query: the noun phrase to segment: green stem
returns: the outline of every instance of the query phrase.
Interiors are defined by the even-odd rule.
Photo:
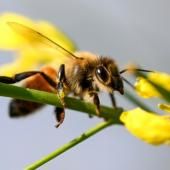
[[[51,93],[49,93],[42,91],[36,91],[38,90],[24,88],[13,85],[6,84],[2,83],[0,83],[0,96],[10,97],[13,98],[25,100],[41,103],[45,103],[48,104],[61,106],[61,104],[59,98],[55,95]]]
[[[45,157],[26,168],[26,170],[36,169],[38,167],[44,164],[57,156],[71,148],[76,145],[85,140],[96,133],[109,126],[114,123],[117,124],[122,124],[119,119],[120,114],[124,110],[121,108],[115,108],[115,109],[103,106],[101,106],[101,109],[100,116],[109,121],[101,123],[95,127],[82,134],[82,135],[68,143],[63,146]],[[56,106],[62,106],[59,97],[55,94],[54,94],[36,90],[23,88],[11,85],[0,83],[0,95],[3,96],[15,98],[23,100],[26,100],[41,103],[48,104]],[[93,104],[84,102],[80,100],[78,100],[74,98],[66,97],[65,99],[66,107],[75,110],[88,113],[94,115],[96,115],[95,107]]]
[[[39,167],[53,159],[61,154],[65,152],[71,148],[87,139],[98,132],[99,132],[105,128],[111,125],[116,121],[113,120],[108,120],[110,121],[103,122],[99,124],[85,132],[83,134],[67,143],[53,152],[51,153],[39,160],[25,168],[25,170],[34,170]]]
[[[150,108],[148,107],[150,106],[148,106],[142,102],[136,97],[126,90],[125,95],[125,97],[129,99],[129,101],[130,101],[134,104],[147,111],[152,112],[154,111]]]
[[[62,106],[59,98],[56,94],[30,89],[23,88],[12,85],[11,85],[0,83],[0,95],[3,96],[15,98],[25,100],[41,103],[48,104],[56,106]],[[75,110],[93,115],[97,116],[96,114],[95,107],[93,104],[84,102],[80,100],[74,98],[66,97],[65,100],[66,107],[70,109]],[[101,106],[101,111],[100,116],[106,119],[116,119],[118,124],[121,122],[119,120],[116,115],[122,112],[122,108],[115,108],[115,109],[104,106]]]

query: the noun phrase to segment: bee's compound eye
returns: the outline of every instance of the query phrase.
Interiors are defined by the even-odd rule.
[[[107,82],[109,78],[108,72],[107,71],[105,67],[101,66],[97,67],[96,71],[96,75],[99,80],[103,82]]]

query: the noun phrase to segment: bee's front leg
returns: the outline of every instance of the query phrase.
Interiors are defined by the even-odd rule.
[[[100,116],[100,102],[97,92],[93,91],[89,91],[87,92],[86,92],[83,98],[84,98],[84,100],[91,102],[95,105],[95,107],[96,115]],[[90,115],[89,115],[90,117],[92,116]]]
[[[116,100],[113,93],[109,93],[109,94],[113,108],[116,108],[117,107],[116,102]]]

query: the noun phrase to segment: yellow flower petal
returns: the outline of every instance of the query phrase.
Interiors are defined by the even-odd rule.
[[[23,16],[12,13],[4,13],[4,14],[0,16],[0,38],[0,48],[5,49],[14,49],[19,48],[25,44],[26,42],[26,40],[22,37],[15,33],[7,24],[7,22],[12,21],[13,21],[21,23],[28,25],[34,25],[34,23],[29,19]]]
[[[143,78],[138,78],[135,84],[135,88],[139,96],[140,95],[142,97],[147,98],[156,97],[160,96],[160,95],[152,85],[148,83],[148,81]]]
[[[24,45],[28,45],[28,40],[32,39],[32,43],[33,43],[37,42],[38,44],[37,39],[33,36],[34,37],[29,37],[26,35],[23,37],[17,33],[12,29],[10,27],[7,23],[8,22],[16,22],[34,29],[37,30],[48,37],[57,42],[61,45],[65,47],[67,47],[68,50],[75,50],[75,47],[73,42],[62,32],[51,24],[45,21],[32,21],[32,20],[28,18],[17,14],[11,13],[4,13],[4,14],[0,16],[0,48],[5,49],[14,49],[23,47]]]
[[[0,67],[0,75],[4,75],[9,76],[13,75],[19,72],[26,71],[37,68],[38,67],[44,64],[52,64],[57,68],[59,64],[63,64],[66,58],[68,59],[65,54],[62,50],[58,49],[51,48],[42,43],[41,40],[32,34],[25,32],[24,37],[8,26],[6,23],[10,21],[19,23],[39,31],[40,32],[52,40],[57,42],[58,43],[66,49],[71,52],[74,52],[76,48],[73,42],[62,32],[51,24],[47,22],[43,21],[35,22],[23,16],[12,13],[5,13],[4,15],[0,16],[0,48],[5,49],[13,49],[13,50],[17,49],[18,54],[17,52],[16,59],[12,63],[8,63]]]
[[[24,48],[24,49],[17,52],[17,56],[15,60],[12,62],[4,64],[0,66],[0,75],[7,76],[13,76],[14,74],[26,71],[38,69],[44,65],[49,65],[55,68],[56,70],[61,64],[65,63],[64,60],[68,59],[67,57],[63,56],[64,54],[59,51],[55,50],[49,50],[51,49],[45,50],[28,48]]]
[[[170,75],[166,73],[160,72],[152,72],[148,74],[148,78],[152,81],[160,85],[166,89],[170,91],[170,84],[169,86],[170,82]]]
[[[161,97],[161,94],[149,83],[148,82],[148,81],[143,78],[138,78],[136,83],[135,84],[136,91],[137,91],[139,95],[145,98],[157,97]],[[148,73],[148,79],[161,86],[170,92],[170,75],[165,73],[159,72],[150,72],[152,73]]]
[[[139,108],[132,110],[123,112],[120,118],[120,119],[125,125],[125,126],[128,130],[130,132],[135,136],[140,139],[150,144],[156,145],[163,144],[169,144],[170,142],[170,116],[164,115],[165,116],[158,115],[152,114],[154,113],[147,112]]]
[[[170,105],[168,104],[159,104],[158,107],[162,110],[167,111],[165,112],[170,112]]]

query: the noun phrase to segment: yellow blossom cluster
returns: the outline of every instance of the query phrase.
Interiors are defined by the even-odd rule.
[[[141,109],[142,108],[137,108],[135,109],[123,112],[120,118],[120,119],[128,130],[130,132],[135,136],[146,142],[150,144],[158,145],[163,144],[169,144],[170,142],[170,115],[166,114],[164,115],[160,115],[156,113],[152,113]],[[135,84],[135,87],[138,94],[142,97],[146,99],[153,98],[153,97],[162,98],[162,96],[158,90],[145,79],[141,77],[140,76]],[[152,72],[148,73],[147,78],[161,87],[167,90],[167,92],[170,92],[170,75],[166,73],[156,72]],[[170,112],[170,105],[168,104],[159,104],[158,107],[162,110],[167,111],[165,112]]]
[[[52,40],[55,41],[65,48],[71,52],[75,51],[75,45],[70,39],[67,35],[66,35],[59,29],[50,23],[45,21],[33,21],[30,19],[24,16],[13,13],[5,13],[1,15],[0,16],[0,49],[5,50],[11,50],[15,51],[15,58],[13,62],[2,65],[1,64],[0,71],[0,75],[12,76],[13,75],[19,72],[21,72],[36,69],[43,65],[44,64],[53,64],[58,62],[65,54],[59,50],[57,49],[49,48],[40,43],[38,39],[32,35],[26,33],[22,36],[16,32],[10,27],[8,23],[10,22],[14,22],[27,26],[32,29],[37,30]]]

